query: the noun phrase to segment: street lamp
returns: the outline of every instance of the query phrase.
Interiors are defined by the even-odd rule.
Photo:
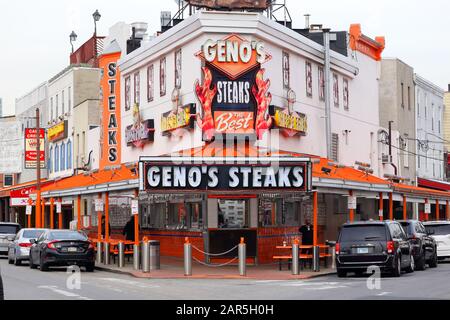
[[[74,52],[73,41],[74,43],[77,39],[77,35],[73,30],[72,33],[70,35],[70,41],[72,49],[72,53]]]
[[[100,20],[101,16],[101,15],[97,9],[93,14],[92,17],[93,15],[95,28],[94,34],[96,37],[97,31],[96,23]]]

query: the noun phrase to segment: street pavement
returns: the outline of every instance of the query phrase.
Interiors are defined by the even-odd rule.
[[[191,300],[317,300],[332,299],[347,300],[370,299],[450,299],[450,263],[440,263],[437,269],[428,269],[424,271],[417,271],[412,274],[403,274],[401,278],[381,277],[380,286],[372,290],[368,289],[367,281],[373,286],[374,282],[366,276],[356,277],[338,278],[335,274],[307,280],[247,280],[183,279],[140,279],[125,275],[99,271],[93,273],[81,272],[80,288],[74,288],[77,277],[67,273],[65,269],[53,269],[49,272],[42,272],[30,269],[27,264],[20,267],[9,265],[6,259],[0,258],[0,268],[4,284],[6,300]]]

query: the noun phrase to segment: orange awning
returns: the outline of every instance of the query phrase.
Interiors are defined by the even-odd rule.
[[[399,193],[405,194],[410,196],[428,198],[436,198],[450,200],[450,192],[436,190],[427,188],[419,187],[408,185],[397,183],[393,183],[392,186],[393,190]]]
[[[42,196],[47,198],[52,197],[60,197],[91,193],[96,193],[104,191],[111,191],[125,189],[132,189],[138,187],[137,178],[138,180],[138,172],[137,165],[133,164],[131,165],[123,165],[102,170],[96,171],[88,172],[67,178],[53,181],[42,189]]]

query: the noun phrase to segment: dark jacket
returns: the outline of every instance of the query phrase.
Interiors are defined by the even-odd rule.
[[[101,233],[102,231],[102,235],[105,239],[106,234],[105,227],[105,222],[102,222]],[[108,224],[109,230],[108,229],[109,233],[108,231],[109,237],[111,234],[111,226],[109,222]]]
[[[126,240],[130,241],[134,241],[135,239],[134,221],[135,220],[129,220],[125,226],[123,230],[122,234],[126,236]]]
[[[304,225],[298,229],[300,230],[299,231],[302,235],[302,244],[305,245],[312,245],[313,243],[313,227],[312,225],[306,226],[308,225]]]

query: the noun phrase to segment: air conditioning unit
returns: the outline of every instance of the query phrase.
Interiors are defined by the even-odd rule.
[[[392,163],[392,156],[387,154],[382,154],[382,163],[384,164],[388,164]]]

